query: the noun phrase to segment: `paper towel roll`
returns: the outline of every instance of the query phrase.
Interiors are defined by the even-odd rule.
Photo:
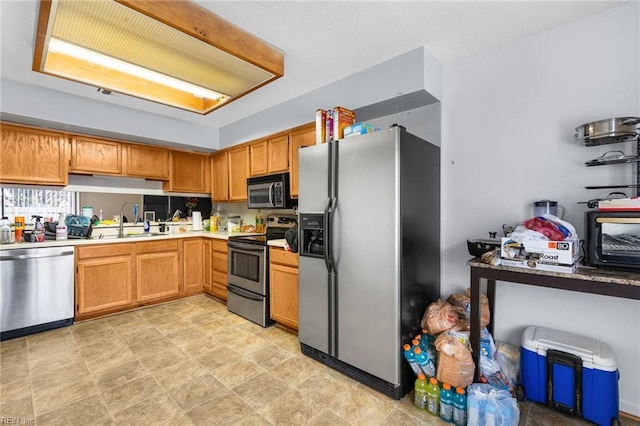
[[[192,222],[193,222],[192,226],[192,230],[195,231],[201,231],[202,229],[202,219],[201,212],[197,211],[193,211],[192,214]]]

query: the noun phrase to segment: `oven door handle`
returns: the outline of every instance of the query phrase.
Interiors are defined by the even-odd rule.
[[[256,246],[254,245],[235,242],[228,242],[227,244],[228,248],[239,250],[254,252],[263,252],[264,250],[264,246]]]
[[[227,288],[228,291],[233,293],[241,297],[252,300],[262,302],[264,299],[264,297],[256,295],[253,293],[234,286],[228,285]]]

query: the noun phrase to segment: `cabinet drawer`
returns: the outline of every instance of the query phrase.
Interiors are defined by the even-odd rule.
[[[212,239],[212,250],[218,252],[222,252],[227,253],[227,240]]]
[[[228,257],[226,253],[224,254],[218,252],[214,252],[212,256],[213,262],[213,270],[219,272],[225,273],[225,275],[228,271]]]
[[[169,251],[178,251],[179,249],[180,239],[175,239],[171,240],[166,240],[140,243],[136,243],[136,250],[137,254]]]
[[[119,256],[129,256],[132,254],[133,244],[104,244],[106,245],[86,246],[77,247],[77,258],[81,260],[84,259],[108,257]]]
[[[213,282],[223,286],[226,287],[226,286],[228,282],[228,278],[227,273],[223,273],[215,271],[214,271],[212,275],[213,275]]]
[[[276,263],[293,267],[297,268],[299,263],[298,259],[298,255],[296,253],[288,252],[284,251],[284,249],[274,247],[270,247],[270,263]]]

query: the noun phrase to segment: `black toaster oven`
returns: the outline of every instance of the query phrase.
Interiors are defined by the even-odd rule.
[[[592,266],[636,271],[640,270],[640,211],[601,211],[589,211],[585,213],[586,246],[585,251],[586,264]]]

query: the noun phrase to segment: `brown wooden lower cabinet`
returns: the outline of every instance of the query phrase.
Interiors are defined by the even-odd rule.
[[[202,238],[190,238],[182,240],[183,256],[183,288],[182,294],[186,296],[203,292],[204,262],[203,242]]]
[[[149,253],[136,256],[136,302],[146,302],[159,299],[165,299],[172,296],[177,296],[180,292],[179,253],[169,251],[167,252]]]
[[[227,261],[228,257],[227,252],[227,240],[211,240],[211,250],[210,254],[211,258],[211,271],[210,290],[205,289],[206,292],[219,298],[226,301],[227,299]]]
[[[76,251],[76,273],[75,286],[76,308],[76,319],[90,318],[99,314],[108,313],[133,307],[134,301],[133,244],[111,244],[109,245],[78,247]]]
[[[202,291],[203,262],[203,243],[201,238],[189,238],[127,243],[78,246],[76,250],[76,271],[75,284],[76,304],[75,321],[83,320],[194,294]],[[195,267],[195,274],[189,276],[188,285],[184,284],[185,271]],[[182,254],[185,247],[188,255]]]
[[[277,247],[270,247],[270,306],[271,318],[275,321],[294,330],[298,330],[298,255]]]
[[[204,238],[202,242],[203,262],[203,275],[202,288],[205,292],[210,294],[211,292],[213,272],[212,267],[212,243],[213,243],[210,239]]]

